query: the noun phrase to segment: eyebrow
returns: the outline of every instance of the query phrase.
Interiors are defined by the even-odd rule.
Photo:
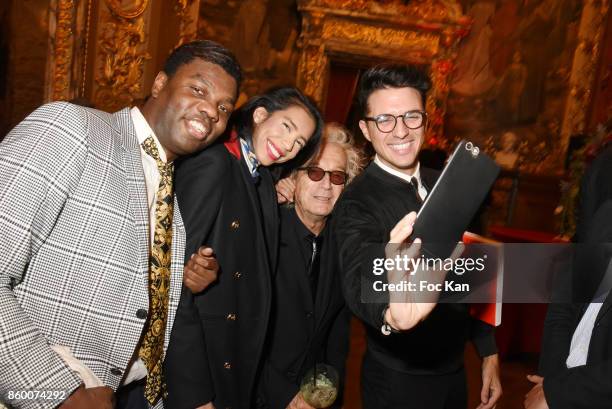
[[[209,80],[203,76],[199,73],[195,73],[195,74],[188,78],[193,79],[199,81],[203,83],[207,86],[213,89],[216,89],[215,85]],[[230,96],[223,98],[221,102],[228,103],[234,106],[236,98],[231,96]]]
[[[284,120],[285,119],[291,124],[293,128],[297,131],[297,127],[293,121],[287,116],[284,116]]]
[[[205,84],[209,86],[214,87],[214,85],[206,78],[199,73],[196,73],[189,78],[194,79],[204,83]]]
[[[347,170],[343,168],[333,168],[330,170],[325,169],[323,166],[318,163],[314,164],[307,165],[310,166],[318,167],[320,168],[327,171],[340,171],[346,173],[347,173]]]

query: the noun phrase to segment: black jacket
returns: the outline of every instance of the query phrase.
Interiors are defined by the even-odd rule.
[[[183,161],[177,166],[175,188],[187,235],[186,260],[203,244],[213,248],[220,266],[218,281],[202,292],[194,296],[185,287],[177,312],[165,361],[165,372],[168,389],[168,408],[192,408],[213,400],[215,407],[250,408],[264,345],[271,305],[271,266],[275,265],[278,236],[278,211],[272,177],[266,169],[259,169],[260,180],[255,184],[241,155],[238,142],[234,140],[207,149]]]
[[[375,277],[372,273],[372,258],[384,258],[384,246],[389,240],[389,234],[398,221],[408,213],[420,209],[411,184],[385,171],[373,162],[345,190],[334,211],[333,230],[336,234],[340,257],[340,268],[343,275],[343,288],[346,301],[353,313],[366,323],[367,341],[367,350],[373,357],[388,368],[415,375],[435,375],[452,373],[462,368],[466,340],[472,340],[480,355],[487,356],[496,353],[493,327],[470,317],[467,304],[439,304],[425,320],[409,331],[385,336],[381,332],[383,310],[388,304],[388,294],[384,294],[378,303],[362,301],[362,285],[371,287],[372,282],[386,276]],[[421,179],[424,186],[430,192],[440,172],[421,167]]]
[[[342,295],[335,242],[326,227],[320,235],[323,241],[320,252],[320,266],[316,297],[314,304],[309,280],[307,275],[310,253],[308,242],[309,231],[300,221],[293,208],[281,208],[281,228],[279,256],[279,263],[274,279],[274,299],[271,318],[271,328],[265,363],[260,386],[261,393],[267,407],[271,409],[285,409],[299,390],[299,386],[306,373],[317,363],[326,363],[331,365],[339,372],[341,381],[344,377],[345,362],[348,349],[348,340],[350,316]]]
[[[540,375],[544,377],[544,392],[550,409],[609,409],[612,405],[612,293],[609,293],[597,316],[590,341],[586,365],[568,369],[565,364],[570,351],[572,337],[589,304],[551,304],[548,309],[545,323],[539,369]],[[582,245],[576,250],[587,253],[587,262],[574,264],[573,288],[582,294],[593,290],[604,275],[611,257],[610,247],[612,242],[612,144],[595,159],[585,174],[581,188],[580,198],[581,200],[576,239]],[[588,268],[581,267],[588,264]]]

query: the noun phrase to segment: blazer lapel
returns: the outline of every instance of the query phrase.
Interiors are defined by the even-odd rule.
[[[115,126],[121,138],[121,144],[123,151],[123,167],[125,171],[126,179],[129,195],[129,211],[134,221],[138,244],[140,258],[139,263],[142,266],[148,266],[149,242],[149,223],[146,186],[142,164],[140,147],[137,138],[131,117],[129,108],[126,108],[113,115]],[[139,271],[147,271],[146,268]]]
[[[596,319],[595,324],[596,324],[601,321],[606,314],[611,310],[612,306],[612,291],[610,292],[609,292],[602,306]]]

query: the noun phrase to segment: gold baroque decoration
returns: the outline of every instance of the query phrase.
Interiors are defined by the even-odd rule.
[[[428,118],[427,141],[441,143],[445,141],[443,132],[450,77],[456,57],[456,49],[460,39],[469,33],[470,19],[462,15],[458,3],[448,0],[427,1],[414,0],[407,4],[396,0],[380,1],[344,0],[298,0],[298,8],[303,14],[303,29],[299,44],[301,52],[298,68],[298,85],[314,98],[319,104],[323,103],[324,93],[329,74],[328,69],[329,61],[328,52],[339,53],[346,56],[355,55],[360,58],[383,55],[394,60],[400,59],[409,63],[430,64],[432,88],[427,101]]]
[[[63,100],[68,99],[69,75],[72,56],[72,20],[75,9],[74,0],[59,0],[57,6],[57,21],[55,35],[54,60],[53,87],[52,100]]]
[[[197,33],[197,30],[192,29],[193,24],[196,20],[190,16],[189,10],[193,4],[195,0],[178,0],[175,4],[175,11],[179,19],[179,26],[178,41],[176,47],[181,45],[194,39]]]
[[[561,134],[561,142],[553,154],[560,163],[565,155],[569,141],[570,135],[584,132],[586,127],[587,114],[592,96],[591,86],[594,82],[597,69],[597,64],[601,51],[599,46],[602,42],[609,9],[609,0],[585,2],[582,12],[579,33],[579,43],[575,52],[570,83],[570,90],[567,102]]]
[[[124,9],[121,3],[121,0],[105,0],[108,7],[114,14],[120,17],[127,19],[133,19],[141,15],[146,9],[150,0],[144,0],[136,1],[132,9]]]
[[[301,82],[297,84],[303,89],[305,93],[313,98],[316,102],[321,102],[323,94],[323,85],[321,81],[325,76],[325,71],[327,70],[328,60],[324,52],[323,45],[317,46],[311,45],[303,52],[299,62],[298,72],[302,73],[301,78]]]
[[[377,1],[365,0],[320,0],[308,1],[300,0],[299,2],[309,7],[315,8],[319,7],[340,10],[350,14],[351,12],[364,13],[371,15],[391,16],[400,20],[405,20],[406,16],[410,16],[411,18],[432,21],[463,21],[464,17],[459,4],[450,0],[436,0],[432,1],[424,0],[413,0],[408,2],[397,0],[381,0]]]
[[[141,51],[141,47],[145,42],[144,19],[140,17],[133,22],[118,18],[103,25],[103,35],[100,43],[103,65],[96,80],[100,87],[96,94],[96,101],[102,106],[109,110],[113,110],[131,104],[137,97],[141,89],[141,78],[143,74],[144,61],[151,58],[149,53]]]
[[[323,28],[322,37],[326,40],[334,40],[338,39],[365,44],[371,47],[380,46],[398,48],[425,49],[429,51],[432,55],[437,53],[439,41],[437,35],[419,33],[412,31],[406,31],[383,27],[365,26],[357,23],[342,21],[336,21],[332,20],[325,23]]]

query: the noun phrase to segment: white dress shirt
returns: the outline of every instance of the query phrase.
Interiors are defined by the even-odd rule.
[[[149,214],[149,219],[150,235],[149,240],[151,247],[153,244],[156,219],[155,211],[156,197],[157,192],[161,178],[156,160],[147,153],[142,146],[142,142],[150,136],[152,137],[156,144],[160,158],[163,162],[167,162],[167,158],[164,150],[154,132],[140,111],[138,107],[133,107],[130,112],[134,126],[137,139],[140,145],[141,155],[145,181]],[[147,370],[143,361],[139,358],[134,362],[127,375],[123,384],[125,385],[137,380],[144,379],[147,375]]]
[[[420,174],[420,163],[418,162],[415,170],[411,176],[407,174],[394,169],[382,162],[378,155],[375,155],[374,161],[381,169],[410,183],[412,178],[416,178],[419,187],[418,190],[418,194],[421,200],[425,199],[428,193],[422,182]]]

